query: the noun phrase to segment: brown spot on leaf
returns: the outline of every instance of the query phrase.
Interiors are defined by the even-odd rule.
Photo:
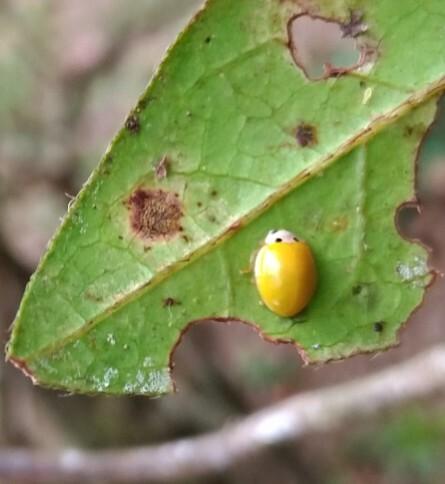
[[[131,227],[137,235],[146,240],[157,240],[168,239],[180,232],[181,228],[180,221],[183,215],[182,206],[179,200],[173,193],[158,189],[139,188],[132,194],[127,203],[130,211],[130,219]]]
[[[308,147],[313,146],[318,143],[316,128],[313,126],[305,123],[301,123],[297,128],[296,134],[296,138],[298,142],[301,147]]]
[[[384,323],[383,321],[379,321],[379,322],[374,323],[373,328],[374,331],[378,333],[379,333],[383,332],[384,328]]]
[[[422,124],[415,124],[413,125],[409,125],[404,128],[404,133],[405,137],[409,137],[413,135],[417,136],[421,136],[424,132],[424,128]]]
[[[139,119],[137,115],[133,113],[129,115],[125,123],[125,128],[129,131],[134,134],[138,133],[140,130],[140,124]]]
[[[168,172],[170,164],[168,158],[165,154],[161,159],[156,165],[154,169],[155,176],[157,180],[161,180],[166,178],[168,176]]]
[[[164,308],[176,306],[181,304],[181,302],[171,297],[167,297],[167,298],[163,300],[163,306]]]
[[[139,100],[137,107],[138,108],[138,112],[145,109],[147,106],[152,100],[152,98],[151,97],[147,97]]]
[[[99,303],[103,302],[103,297],[95,293],[94,291],[90,290],[86,290],[84,294],[85,294],[85,298],[95,303]]]
[[[344,37],[350,37],[355,38],[363,34],[368,31],[368,26],[363,22],[364,16],[363,12],[356,10],[358,11],[350,11],[350,18],[346,23],[340,24],[340,28]]]
[[[412,126],[406,126],[404,130],[404,133],[405,137],[409,137],[413,134],[414,130],[414,127]]]

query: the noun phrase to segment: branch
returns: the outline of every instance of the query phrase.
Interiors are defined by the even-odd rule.
[[[96,481],[102,479],[128,482],[133,481],[171,480],[196,476],[225,470],[239,459],[255,453],[268,446],[299,438],[311,432],[325,431],[355,419],[376,414],[383,409],[394,407],[411,400],[429,395],[445,387],[445,345],[439,345],[434,348],[405,362],[367,377],[328,388],[300,394],[249,416],[218,431],[194,438],[181,439],[170,443],[122,450],[91,452],[76,450],[65,450],[57,454],[20,450],[5,450],[0,452],[0,478],[13,479],[28,479],[35,483],[39,482]]]

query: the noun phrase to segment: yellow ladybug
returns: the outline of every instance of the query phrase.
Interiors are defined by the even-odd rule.
[[[270,310],[282,317],[292,317],[304,309],[310,301],[315,291],[317,280],[316,267],[311,249],[304,241],[300,241],[294,234],[286,230],[272,230],[268,234],[262,247],[255,258],[254,274],[257,288],[263,302]]]

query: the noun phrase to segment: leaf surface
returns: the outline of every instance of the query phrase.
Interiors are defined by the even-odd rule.
[[[14,326],[7,356],[39,383],[72,391],[157,395],[171,391],[170,354],[189,322],[205,319],[238,319],[256,325],[267,339],[296,343],[307,361],[322,361],[393,346],[399,327],[420,302],[429,279],[425,249],[401,239],[394,222],[398,205],[414,197],[415,157],[420,142],[435,113],[435,99],[427,101],[443,88],[445,68],[443,49],[445,4],[429,1],[423,6],[412,0],[396,6],[388,0],[369,2],[345,1],[309,3],[304,11],[298,2],[270,0],[210,0],[177,42],[73,206],[27,289]],[[320,280],[317,294],[308,309],[297,319],[278,318],[261,305],[248,268],[251,258],[269,229],[285,227],[309,242],[315,253]],[[362,11],[367,27],[365,44],[377,51],[371,65],[339,77],[310,82],[294,61],[288,46],[288,21],[303,11],[347,23],[353,9]]]

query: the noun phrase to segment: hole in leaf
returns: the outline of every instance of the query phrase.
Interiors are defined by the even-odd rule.
[[[438,111],[434,121],[425,134],[418,149],[418,154],[416,164],[416,200],[402,204],[399,208],[396,215],[396,225],[401,235],[409,240],[422,243],[430,249],[429,265],[444,272],[445,264],[445,224],[443,223],[445,210],[445,100],[443,96],[438,105]],[[408,125],[405,130],[405,136],[418,136],[423,130],[422,125]]]
[[[356,37],[365,32],[366,28],[361,16],[351,13],[351,18],[348,22],[341,24],[334,21],[313,17],[309,15],[303,15],[293,18],[288,24],[289,44],[294,59],[296,63],[310,80],[317,80],[329,77],[336,77],[358,68],[365,62],[364,49],[359,47]]]
[[[264,398],[270,398],[272,389],[276,390],[284,384],[295,384],[299,381],[297,370],[301,365],[298,359],[297,350],[295,346],[284,341],[273,342],[259,336],[257,327],[241,320],[204,320],[193,323],[185,328],[170,355],[170,365],[173,377],[180,390],[186,381],[189,387],[192,380],[198,387],[201,395],[207,391],[215,394],[215,381],[222,384],[221,378],[235,387],[242,393],[252,391],[255,395],[255,399],[259,397],[258,391],[264,391]]]
[[[419,238],[416,225],[420,215],[419,210],[419,206],[414,203],[408,203],[401,206],[398,210],[396,216],[396,224],[401,234],[407,239],[414,240]]]

